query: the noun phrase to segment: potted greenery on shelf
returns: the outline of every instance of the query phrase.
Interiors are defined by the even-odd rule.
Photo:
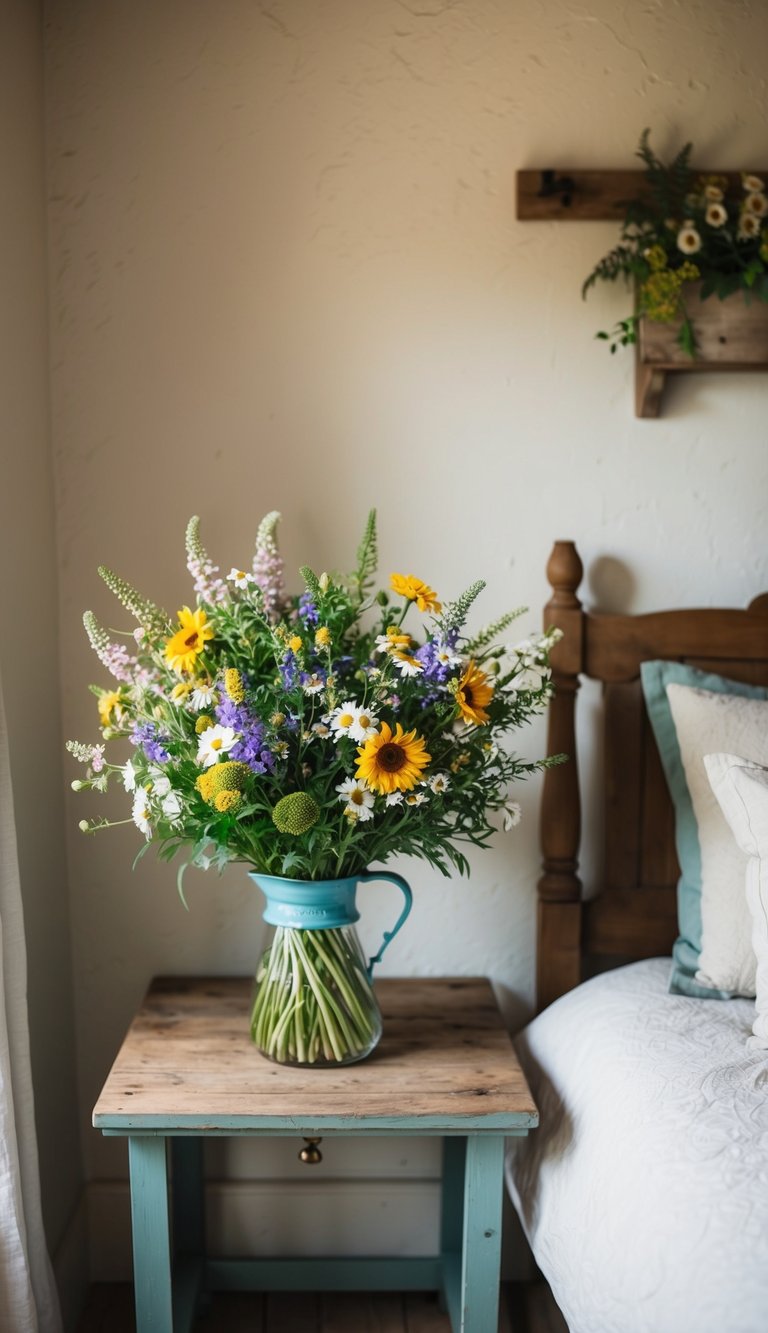
[[[602,331],[595,336],[609,342],[611,350],[637,343],[645,324],[675,326],[674,339],[662,339],[667,346],[677,346],[690,361],[702,354],[697,328],[701,313],[700,304],[715,295],[722,301],[741,292],[746,303],[755,299],[768,303],[768,200],[763,179],[745,172],[736,178],[716,174],[698,175],[690,166],[692,145],[687,143],[667,166],[659,161],[650,146],[647,128],[641,137],[637,154],[645,165],[645,189],[642,196],[627,202],[619,243],[599,261],[582,286],[583,297],[597,281],[614,281],[620,277],[635,283],[636,309],[610,332]],[[666,360],[675,359],[674,352],[667,351]]]

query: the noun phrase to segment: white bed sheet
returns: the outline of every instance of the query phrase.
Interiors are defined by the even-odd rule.
[[[697,1000],[667,994],[670,959],[652,959],[601,975],[563,997],[530,1024],[516,1044],[540,1110],[541,1127],[509,1150],[506,1181],[539,1266],[547,1279],[572,1333],[765,1333],[768,1328],[768,1058],[745,1048],[754,1016],[753,1000]]]

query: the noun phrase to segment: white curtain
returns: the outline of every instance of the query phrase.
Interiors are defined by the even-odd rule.
[[[0,1333],[60,1333],[61,1327],[58,1299],[43,1231],[27,1015],[27,973],[23,915],[5,715],[0,687]]]

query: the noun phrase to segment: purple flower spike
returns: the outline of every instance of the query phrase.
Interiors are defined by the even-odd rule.
[[[162,742],[168,739],[166,735],[158,735],[158,729],[156,724],[151,722],[140,724],[135,724],[130,739],[134,746],[141,746],[148,760],[155,763],[166,763],[170,757],[169,753]]]

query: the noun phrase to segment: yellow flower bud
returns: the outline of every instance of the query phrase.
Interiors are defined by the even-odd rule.
[[[222,790],[217,793],[214,799],[214,805],[218,812],[228,812],[236,809],[242,802],[241,792],[228,790]]]
[[[224,684],[225,690],[230,700],[237,704],[242,703],[245,697],[245,691],[241,673],[236,669],[230,668],[225,670],[224,677]]]

